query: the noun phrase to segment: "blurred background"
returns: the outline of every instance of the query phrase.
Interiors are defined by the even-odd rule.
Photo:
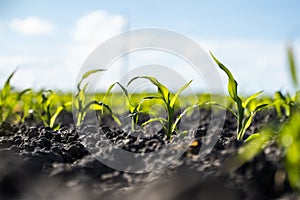
[[[300,2],[296,0],[242,1],[235,0],[223,1],[181,1],[177,0],[171,1],[137,1],[131,0],[123,1],[119,0],[109,1],[84,1],[79,2],[71,1],[46,0],[42,1],[34,0],[21,1],[15,0],[1,0],[0,5],[0,84],[2,85],[7,77],[15,68],[19,66],[17,73],[12,81],[13,85],[21,89],[32,87],[37,89],[44,88],[58,89],[64,91],[73,91],[77,74],[83,62],[92,51],[104,41],[119,33],[140,28],[151,27],[170,29],[183,34],[198,42],[207,51],[212,51],[234,74],[240,86],[240,90],[244,95],[261,90],[270,93],[280,90],[287,91],[293,91],[288,71],[287,52],[287,46],[292,44],[295,50],[296,62],[300,57]],[[123,71],[119,71],[120,77]],[[222,74],[224,81],[226,76]]]

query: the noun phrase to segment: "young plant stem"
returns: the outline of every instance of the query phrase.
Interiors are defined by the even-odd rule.
[[[167,132],[167,138],[170,139],[171,139],[172,135],[172,126],[174,123],[174,108],[171,108],[168,104],[168,126],[166,134]]]

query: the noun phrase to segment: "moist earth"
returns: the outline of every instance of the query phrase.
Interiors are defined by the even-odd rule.
[[[230,113],[226,113],[225,123],[212,150],[204,156],[199,156],[200,147],[204,144],[210,122],[211,110],[203,109],[198,120],[199,125],[195,131],[195,142],[178,158],[161,170],[138,174],[119,171],[107,166],[95,158],[91,144],[97,146],[96,151],[103,151],[102,145],[98,145],[97,140],[108,142],[126,151],[139,154],[155,152],[163,148],[169,142],[162,130],[148,137],[137,137],[121,130],[103,125],[99,127],[92,125],[86,125],[76,128],[72,125],[72,117],[69,113],[65,113],[60,118],[63,123],[62,129],[55,130],[30,122],[17,125],[11,125],[4,122],[0,127],[0,199],[23,199],[27,200],[60,199],[115,199],[134,200],[167,199],[231,199],[298,199],[297,195],[291,188],[287,180],[287,175],[281,160],[281,151],[275,144],[271,144],[252,160],[246,163],[233,172],[224,173],[225,163],[243,144],[236,140],[236,121]],[[268,123],[278,124],[285,120],[278,118],[274,110],[269,109],[258,113],[254,119],[252,125],[246,133],[246,137],[259,130],[264,125]],[[147,160],[142,167],[150,167],[154,164]],[[92,137],[82,137],[82,132]],[[110,155],[108,150],[105,155]]]

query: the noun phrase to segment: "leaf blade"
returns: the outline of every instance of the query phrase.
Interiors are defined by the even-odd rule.
[[[180,93],[181,93],[191,84],[193,80],[190,81],[184,85],[176,92],[175,96],[171,99],[170,106],[173,107]]]
[[[294,87],[297,88],[298,86],[298,80],[296,66],[293,50],[291,46],[289,46],[287,50],[288,58],[289,66],[290,76],[291,76]]]
[[[244,108],[247,108],[248,104],[254,99],[258,96],[263,93],[263,89],[262,91],[260,91],[256,93],[253,94],[246,99],[242,104]]]
[[[158,91],[158,92],[163,98],[166,103],[169,104],[170,98],[169,100],[170,96],[170,93],[167,87],[161,83],[155,78],[150,76],[138,76],[133,78],[128,82],[127,86],[131,84],[134,80],[142,78],[142,79],[146,79],[150,81],[151,83],[157,87]]]
[[[210,54],[215,62],[216,62],[220,69],[222,69],[226,74],[228,78],[228,90],[229,94],[233,100],[237,102],[239,98],[237,91],[237,87],[238,85],[235,79],[234,78],[234,77],[228,68],[224,65],[210,52]]]

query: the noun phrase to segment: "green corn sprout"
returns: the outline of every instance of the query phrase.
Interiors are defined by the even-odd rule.
[[[264,129],[258,134],[253,134],[248,137],[245,145],[238,149],[238,152],[232,157],[231,157],[224,162],[224,171],[227,173],[231,171],[233,171],[237,169],[247,162],[251,160],[257,155],[263,151],[265,147],[269,144],[271,139],[272,139],[273,133],[270,129]]]
[[[41,96],[41,102],[39,102],[39,104],[41,107],[41,113],[39,110],[35,110],[33,111],[42,121],[44,125],[49,127],[53,129],[57,129],[61,126],[58,124],[56,124],[56,120],[59,115],[66,107],[71,106],[71,102],[67,102],[55,108],[53,108],[54,106],[56,94],[51,90],[44,90],[40,92]]]
[[[300,112],[296,112],[292,117],[284,126],[277,139],[277,142],[281,147],[283,149],[284,155],[283,159],[285,164],[285,168],[287,169],[289,181],[292,187],[300,191],[300,151],[299,153],[300,145],[300,134],[299,136],[300,128],[300,123],[299,125],[300,117]]]
[[[268,127],[262,130],[260,134],[253,134],[251,138],[247,141],[245,145],[238,150],[237,154],[230,158],[225,162],[225,171],[227,172],[235,170],[247,162],[251,160],[257,155],[263,151],[273,140],[282,151],[282,158],[286,169],[288,174],[288,178],[291,186],[296,190],[300,192],[300,151],[299,153],[300,145],[300,134],[299,136],[300,128],[300,123],[299,125],[300,117],[300,113],[297,112],[292,114],[290,119],[278,128],[275,131],[275,127]]]
[[[12,87],[10,83],[10,82],[17,70],[16,68],[10,75],[6,81],[3,87],[0,92],[0,123],[6,121],[14,115],[15,116],[16,112],[15,114],[14,110],[18,104],[19,103],[20,103],[22,98],[24,94],[32,90],[30,89],[26,89],[22,91],[17,93],[13,91]]]
[[[287,121],[282,125],[279,126],[279,128],[271,127],[266,128],[258,134],[253,134],[247,138],[245,146],[239,149],[238,153],[227,161],[225,164],[226,172],[231,171],[236,169],[245,163],[251,160],[265,148],[273,140],[282,151],[282,158],[286,169],[288,174],[289,183],[296,191],[300,192],[300,155],[299,151],[300,147],[300,123],[299,125],[300,118],[300,114],[298,105],[299,101],[299,90],[293,98],[288,94],[284,96],[279,90],[274,96],[274,105],[277,112],[280,117],[282,116],[282,108],[284,109],[285,115],[289,117]],[[298,87],[298,81],[295,62],[292,48],[290,46],[288,49],[288,56],[290,73],[295,89]],[[295,107],[295,111],[291,112],[291,107]]]
[[[279,117],[282,117],[282,110],[286,111],[285,112],[285,115],[289,117],[291,113],[292,108],[294,107],[298,107],[299,105],[299,96],[300,92],[299,91],[295,93],[296,94],[292,97],[288,92],[286,95],[283,95],[281,91],[277,91],[274,96],[274,106]],[[287,49],[287,54],[289,65],[289,71],[292,82],[295,90],[297,90],[298,86],[298,81],[296,64],[295,60],[292,46],[289,46]]]
[[[289,117],[291,113],[291,109],[295,104],[295,102],[288,93],[284,96],[281,91],[277,91],[274,96],[274,103],[273,103],[277,113],[279,117],[281,117],[283,116],[282,111],[282,109],[284,109],[285,115]]]
[[[236,118],[238,127],[237,128],[237,140],[242,140],[244,136],[245,132],[250,125],[251,125],[253,118],[257,112],[269,105],[267,104],[258,104],[252,108],[249,107],[249,103],[259,95],[263,92],[261,91],[256,93],[252,95],[243,101],[242,102],[242,98],[238,95],[238,91],[237,88],[238,84],[236,80],[234,78],[232,74],[227,67],[225,67],[222,63],[218,61],[212,53],[210,53],[212,57],[219,67],[225,72],[228,77],[228,91],[231,98],[235,103],[236,105],[237,110],[236,112],[231,109],[228,107],[216,104],[217,103],[211,102],[210,104],[216,105],[224,107],[232,113],[235,118]],[[247,116],[247,113],[251,113],[249,114]]]
[[[24,123],[26,119],[30,114],[31,110],[33,107],[34,92],[30,89],[26,89],[28,90],[24,90],[26,94],[26,95],[21,96],[23,97],[22,100],[22,104],[21,108],[22,110],[21,114],[19,118],[19,123]]]
[[[131,100],[127,90],[121,83],[118,82],[111,84],[107,91],[104,97],[103,101],[105,101],[105,99],[107,96],[116,85],[118,85],[121,89],[124,94],[125,94],[126,100],[126,106],[128,107],[129,111],[129,117],[131,117],[131,127],[133,131],[136,130],[136,125],[138,122],[138,115],[140,112],[140,105],[134,105],[134,104]]]
[[[76,126],[79,126],[84,120],[87,113],[89,109],[97,110],[101,110],[103,113],[104,108],[106,108],[109,112],[112,118],[119,124],[120,124],[120,122],[118,118],[113,113],[109,106],[100,101],[94,100],[89,101],[91,102],[86,102],[86,90],[88,86],[88,81],[82,88],[82,85],[83,81],[91,75],[100,72],[105,71],[105,69],[95,69],[87,72],[83,74],[81,79],[77,85],[77,92],[74,98],[73,99],[74,105],[76,109],[77,114],[76,112],[77,117]]]
[[[130,95],[129,97],[128,91],[121,83],[117,82],[115,82],[108,88],[105,95],[103,99],[103,102],[105,102],[105,100],[115,86],[119,86],[121,89],[126,98],[126,105],[128,109],[130,115],[126,116],[131,118],[131,127],[134,132],[136,129],[136,124],[138,124],[139,114],[144,113],[148,113],[149,115],[149,111],[145,111],[141,110],[141,107],[144,101],[152,99],[154,99],[157,97],[146,96],[148,97],[143,97],[141,101],[138,103],[137,104],[132,101]]]
[[[139,79],[146,79],[150,81],[151,83],[157,87],[158,91],[156,96],[151,96],[143,98],[141,102],[139,103],[139,107],[143,102],[144,101],[150,99],[157,99],[161,100],[164,104],[166,108],[167,115],[167,119],[161,118],[163,117],[158,117],[152,118],[142,124],[142,126],[144,126],[155,121],[158,121],[162,123],[164,127],[164,129],[168,139],[171,139],[173,133],[175,129],[174,125],[176,121],[176,119],[174,115],[175,113],[175,104],[178,98],[180,93],[181,93],[190,85],[192,81],[190,81],[184,85],[179,89],[175,95],[172,94],[166,86],[159,82],[156,78],[149,76],[138,76],[131,79],[128,84],[129,86],[134,80]]]

